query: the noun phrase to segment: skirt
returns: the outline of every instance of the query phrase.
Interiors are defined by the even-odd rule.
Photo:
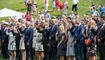
[[[31,11],[31,7],[27,7],[27,11]]]
[[[25,50],[24,40],[20,40],[20,45],[19,49],[21,50]]]
[[[75,56],[75,52],[74,43],[73,43],[71,48],[70,46],[70,42],[71,44],[72,37],[71,37],[68,39],[67,46],[66,56]]]
[[[44,51],[43,46],[41,43],[36,43],[35,46],[35,51]]]
[[[8,50],[12,51],[16,50],[16,43],[14,41],[13,43],[8,45]]]

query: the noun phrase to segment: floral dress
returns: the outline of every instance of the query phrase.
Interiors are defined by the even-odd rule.
[[[89,45],[88,46],[88,55],[96,55],[96,47],[97,49],[96,41],[96,37],[93,33],[92,31],[88,31],[88,39],[92,41],[93,42]]]
[[[12,51],[16,50],[16,44],[14,32],[11,30],[7,31],[6,33],[9,37],[8,50]]]
[[[33,48],[35,48],[35,51],[44,51],[43,47],[42,42],[38,42],[39,39],[42,39],[42,34],[37,32],[38,31],[34,32],[33,37]]]

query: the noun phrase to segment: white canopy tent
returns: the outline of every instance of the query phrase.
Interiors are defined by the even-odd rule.
[[[20,16],[24,15],[24,14],[16,11],[5,8],[1,10],[0,11],[0,17],[11,17],[16,16]]]

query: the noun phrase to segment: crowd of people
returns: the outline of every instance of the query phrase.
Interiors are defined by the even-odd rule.
[[[5,59],[10,58],[10,60],[50,60],[97,60],[97,57],[98,55],[100,60],[105,60],[105,50],[104,52],[105,44],[105,9],[104,5],[100,5],[99,10],[96,5],[96,4],[92,2],[92,4],[90,8],[90,16],[92,17],[87,17],[89,16],[85,15],[81,18],[79,17],[79,13],[77,12],[78,8],[78,5],[77,5],[79,1],[77,0],[73,0],[73,2],[72,13],[71,11],[68,17],[66,17],[67,13],[68,4],[67,0],[65,0],[65,2],[63,5],[59,2],[61,0],[52,0],[53,4],[52,7],[54,8],[53,11],[55,12],[57,7],[61,9],[64,8],[64,14],[62,13],[61,12],[62,16],[56,16],[58,17],[53,16],[51,17],[47,7],[45,7],[45,11],[48,11],[46,12],[40,12],[40,14],[36,16],[40,18],[38,19],[33,19],[31,14],[32,10],[35,15],[37,10],[37,5],[35,0],[33,0],[33,2],[31,5],[30,0],[25,0],[25,4],[27,9],[27,14],[20,19],[16,20],[12,18],[9,18],[8,21],[1,21],[0,24],[0,31],[1,49],[1,53],[3,58]],[[47,4],[47,2],[49,1],[45,0],[45,4]],[[75,12],[73,11],[74,9],[75,7]],[[62,7],[60,6],[62,5]]]

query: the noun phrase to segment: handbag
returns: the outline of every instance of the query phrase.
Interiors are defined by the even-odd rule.
[[[85,39],[85,44],[87,45],[91,45],[92,43],[92,41],[87,39]]]

